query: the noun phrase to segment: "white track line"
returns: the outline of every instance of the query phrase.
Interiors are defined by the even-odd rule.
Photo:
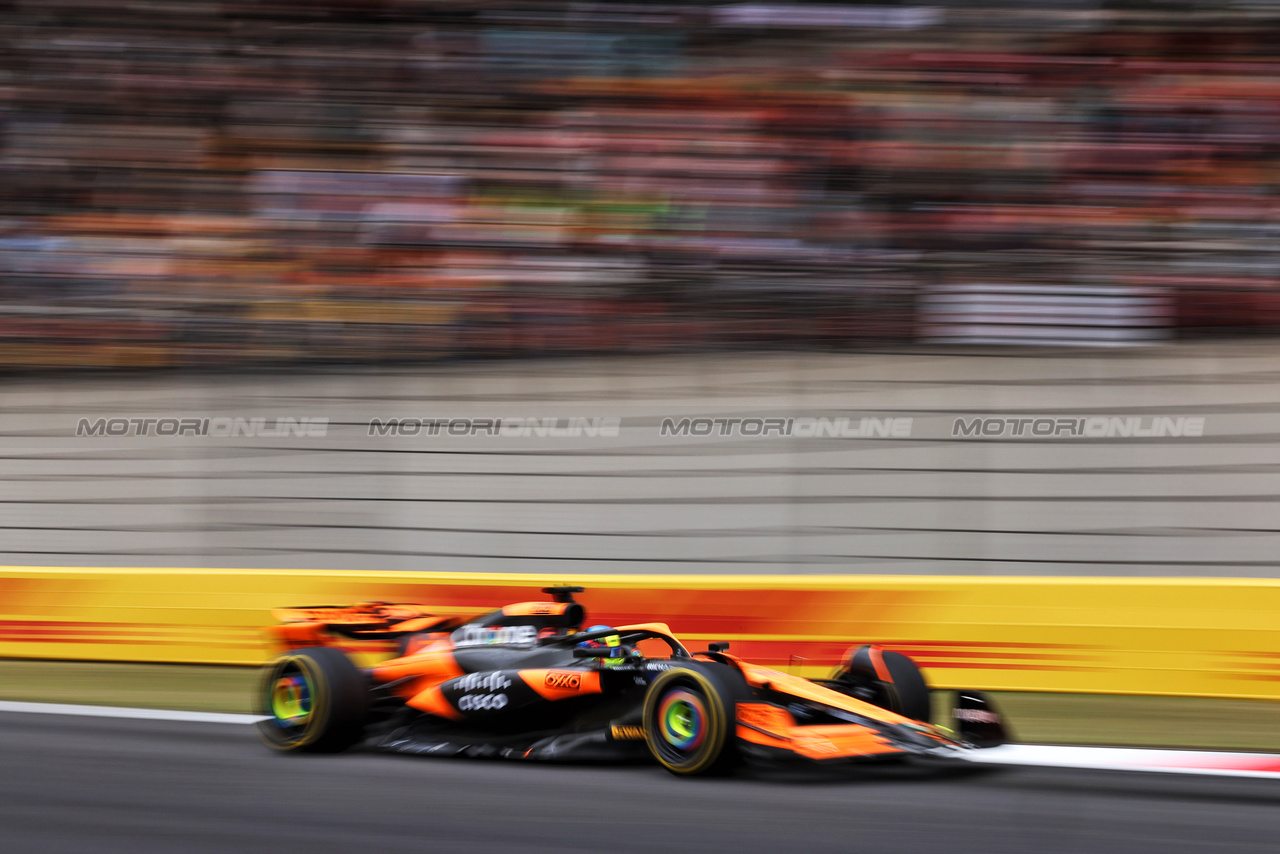
[[[1280,779],[1280,755],[1272,754],[1195,751],[1162,749],[1113,748],[1013,744],[965,753],[964,758],[974,763],[1047,767],[1064,767],[1090,769],[1194,774]]]
[[[999,747],[965,752],[962,758],[975,763],[986,764],[1194,774],[1280,779],[1280,754],[1239,753],[1126,748],[1114,748],[1011,744]],[[255,715],[200,712],[121,707],[0,701],[0,712],[10,712],[67,715],[129,719],[246,725],[265,719]]]
[[[242,725],[254,723],[264,718],[253,715],[122,707],[5,701],[0,701],[0,712],[9,712],[68,715],[145,720],[158,720],[203,723],[217,723]]]

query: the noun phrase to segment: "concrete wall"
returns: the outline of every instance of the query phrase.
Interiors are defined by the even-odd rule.
[[[1276,576],[1280,542],[1280,348],[1273,345],[1213,345],[1116,351],[720,356],[495,363],[296,375],[52,377],[8,379],[0,388],[0,562],[18,565],[183,566],[515,571],[547,574],[658,572]],[[662,437],[662,419],[699,418],[910,418],[910,435],[886,438]],[[477,418],[618,418],[616,437],[368,436],[369,420],[399,416]],[[325,437],[75,436],[80,418],[247,418],[328,417]],[[995,418],[1052,419],[1057,436],[1022,435],[954,436],[955,420],[980,418],[994,431]],[[1071,436],[1058,420],[1092,418],[1089,430],[1148,429],[1161,416],[1183,436]]]

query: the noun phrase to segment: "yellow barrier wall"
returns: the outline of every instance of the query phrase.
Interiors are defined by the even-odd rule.
[[[1280,698],[1280,581],[1243,579],[1119,579],[851,576],[576,576],[545,580],[524,575],[374,572],[49,568],[0,567],[0,656],[91,660],[258,664],[271,654],[262,635],[271,608],[375,600],[423,603],[442,614],[470,612],[511,602],[545,598],[538,589],[548,584],[581,583],[590,623],[622,624],[662,618],[694,650],[713,640],[730,640],[733,652],[751,660],[811,675],[825,674],[851,644],[876,641],[915,657],[935,686],[987,689]]]

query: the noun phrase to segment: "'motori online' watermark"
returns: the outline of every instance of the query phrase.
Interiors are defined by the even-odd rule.
[[[718,436],[855,439],[868,438],[911,438],[914,418],[908,417],[747,417],[737,418],[715,417],[685,417],[680,419],[662,418],[658,434],[663,437],[695,437]]]
[[[1118,416],[1024,417],[989,417],[955,418],[950,435],[957,438],[1133,438],[1200,437],[1204,435],[1206,419],[1201,416]]]
[[[522,438],[617,438],[620,434],[623,419],[617,417],[506,417],[484,418],[456,417],[396,417],[371,419],[367,427],[367,437],[489,437]]]
[[[120,417],[79,418],[76,429],[76,437],[181,436],[230,438],[286,438],[291,437],[322,438],[328,434],[329,421],[328,417],[258,417],[222,416],[218,417],[159,416],[142,418]]]

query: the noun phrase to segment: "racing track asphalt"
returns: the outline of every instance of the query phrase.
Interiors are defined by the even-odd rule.
[[[583,852],[786,852],[864,854],[883,852],[967,852],[1031,854],[1137,852],[1275,852],[1280,838],[1280,786],[1273,781],[1012,767],[947,775],[930,769],[867,769],[844,775],[768,775],[716,780],[682,780],[653,767],[556,766],[403,757],[356,753],[321,758],[269,754],[248,726],[0,713],[0,850],[16,852],[274,852],[414,852],[420,854]]]

